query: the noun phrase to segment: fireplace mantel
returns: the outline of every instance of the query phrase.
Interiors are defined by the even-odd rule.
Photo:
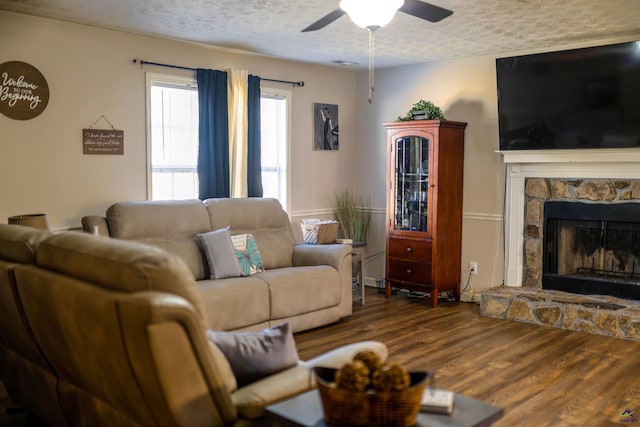
[[[640,148],[621,149],[527,150],[500,151],[506,166],[505,221],[505,258],[504,285],[514,287],[521,287],[523,280],[524,223],[525,209],[525,179],[530,178],[592,178],[627,179],[640,178]]]
[[[546,150],[520,150],[498,151],[503,157],[503,161],[507,164],[527,164],[534,163],[538,164],[555,163],[600,163],[604,162],[613,163],[640,163],[640,148],[628,148],[626,149],[598,149]]]

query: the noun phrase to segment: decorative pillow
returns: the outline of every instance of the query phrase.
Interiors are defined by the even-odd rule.
[[[246,385],[295,365],[299,362],[298,356],[292,332],[289,323],[285,323],[265,329],[259,332],[241,332],[207,331],[207,338],[216,345],[226,357],[236,378],[239,387]]]
[[[229,227],[206,233],[198,234],[197,237],[204,251],[210,272],[210,279],[218,279],[230,277],[238,277],[244,275],[235,253],[230,234]]]
[[[235,249],[235,254],[238,260],[243,276],[249,276],[264,271],[262,258],[254,239],[251,234],[240,234],[231,236],[232,242]]]

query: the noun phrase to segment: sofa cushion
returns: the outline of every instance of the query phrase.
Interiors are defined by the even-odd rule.
[[[259,279],[255,276],[197,281],[196,285],[203,300],[207,315],[207,322],[209,329],[220,330],[234,330],[262,324],[266,327],[266,323],[270,317],[270,297],[267,284],[263,280]]]
[[[230,236],[229,227],[225,227],[211,232],[198,234],[198,238],[206,257],[209,268],[211,279],[217,279],[242,276],[243,271],[237,258],[233,243]]]
[[[35,263],[36,255],[36,250],[40,242],[52,236],[50,232],[20,225],[14,225],[0,224],[0,258],[19,263]]]
[[[249,276],[264,271],[262,257],[255,241],[251,234],[242,234],[231,236],[232,243],[235,251],[235,255],[240,267],[243,276]]]
[[[191,271],[196,280],[201,280],[209,277],[209,273],[205,267],[206,263],[196,237],[200,233],[204,233],[212,230],[208,214],[201,200],[153,201],[125,202],[117,203],[107,208],[106,217],[111,237],[122,239],[138,241],[159,247],[182,258]]]
[[[284,318],[339,305],[342,297],[342,292],[337,270],[328,266],[309,266],[305,267],[298,267],[267,270],[254,276],[262,279],[268,283],[271,299],[271,319]]]
[[[236,378],[239,387],[246,385],[295,365],[299,362],[298,356],[292,332],[289,323],[284,323],[265,329],[259,332],[241,332],[207,331],[207,338],[214,343],[226,357]]]
[[[114,204],[107,209],[106,216],[111,236],[117,238],[132,240],[144,239],[151,237],[164,237],[195,236],[196,234],[212,230],[206,210],[201,200],[192,200],[150,201],[124,202]]]
[[[222,198],[218,199],[206,199],[204,203],[210,218],[212,229],[230,226],[232,235],[251,233],[262,255],[264,270],[292,266],[293,249],[295,245],[295,240],[288,215],[282,208],[280,204],[276,199],[266,198]]]
[[[170,238],[151,238],[134,240],[134,241],[155,247],[167,252],[180,258],[189,269],[192,275],[195,280],[200,280],[208,278],[210,274],[207,262],[198,242],[197,236],[189,236]]]
[[[109,290],[128,293],[143,291],[162,291],[183,297],[193,305],[200,320],[205,325],[205,312],[203,302],[197,290],[192,274],[180,258],[154,247],[130,241],[93,236],[85,233],[66,232],[55,235],[39,245],[37,256],[37,264],[45,268],[79,279],[92,282],[97,285]]]

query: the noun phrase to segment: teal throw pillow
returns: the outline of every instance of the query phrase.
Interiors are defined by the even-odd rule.
[[[235,254],[239,262],[243,277],[244,276],[249,276],[264,271],[262,258],[252,234],[231,235],[232,242],[235,250]]]

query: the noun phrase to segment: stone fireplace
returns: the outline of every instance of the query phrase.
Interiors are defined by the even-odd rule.
[[[591,268],[595,276],[604,272],[610,276],[639,272],[638,251],[632,248],[627,255],[622,255],[610,245],[591,249],[602,236],[618,241],[631,232],[624,228],[603,233],[602,221],[589,222],[586,227],[580,224],[578,232],[565,230],[566,223],[553,225],[559,238],[555,244],[573,248],[577,239],[587,239],[589,250],[577,251],[581,256],[562,260],[552,266],[543,249],[546,204],[553,205],[557,203],[601,205],[640,204],[640,149],[595,149],[590,150],[501,151],[506,167],[505,224],[505,255],[504,286],[488,290],[482,294],[480,314],[487,316],[640,341],[640,300],[625,299],[609,295],[590,295],[547,288],[548,279],[560,275],[577,276],[583,272],[582,268]],[[553,209],[566,210],[568,205],[560,205]],[[637,240],[635,234],[628,240]],[[585,210],[579,205],[577,211]]]
[[[529,178],[525,182],[524,267],[523,286],[536,288],[553,289],[577,293],[612,295],[625,298],[640,299],[640,179],[603,179]]]
[[[544,204],[549,201],[584,202],[598,204],[605,203],[640,202],[640,149],[607,149],[602,150],[551,150],[502,152],[506,167],[505,234],[505,261],[504,286],[515,287],[542,288],[543,268],[543,246]]]

